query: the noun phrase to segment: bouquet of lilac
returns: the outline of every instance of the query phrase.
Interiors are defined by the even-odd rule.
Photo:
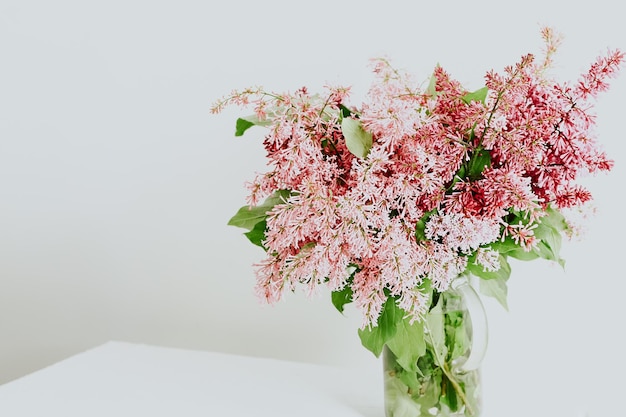
[[[372,60],[375,79],[364,103],[357,107],[349,103],[350,87],[330,87],[316,95],[303,88],[291,93],[274,93],[256,87],[234,92],[215,103],[212,111],[218,113],[225,105],[251,106],[254,114],[236,120],[236,137],[254,125],[267,128],[264,144],[269,168],[249,183],[249,200],[228,223],[246,229],[248,240],[264,249],[267,255],[256,267],[258,295],[273,304],[287,291],[302,285],[312,292],[322,285],[332,290],[332,302],[341,311],[351,301],[362,314],[360,336],[364,346],[378,356],[386,345],[411,369],[428,345],[423,336],[425,317],[455,278],[469,273],[479,278],[481,291],[506,304],[506,284],[511,271],[508,258],[527,260],[542,258],[562,263],[559,253],[562,237],[572,232],[564,212],[585,205],[593,196],[576,181],[581,175],[611,170],[612,163],[593,137],[592,99],[608,88],[607,80],[616,74],[625,56],[618,49],[598,58],[576,82],[558,82],[547,75],[560,40],[548,27],[542,30],[547,50],[540,60],[530,53],[501,72],[490,71],[484,77],[484,87],[470,92],[438,65],[428,80],[418,83],[383,59]],[[405,348],[399,341],[421,334],[421,349]],[[463,402],[462,386],[456,385],[456,397]]]

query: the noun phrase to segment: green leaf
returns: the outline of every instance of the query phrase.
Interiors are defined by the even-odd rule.
[[[398,417],[407,417],[418,416],[421,414],[419,405],[408,393],[408,387],[398,378],[387,374],[384,382],[385,392],[385,397],[387,401],[389,409],[389,416]]]
[[[483,267],[473,262],[472,256],[468,262],[467,270],[474,275],[483,279],[489,280],[496,279],[501,279],[508,280],[511,274],[511,267],[507,260],[506,256],[500,253],[499,257],[500,267],[497,271],[485,271]]]
[[[415,231],[415,237],[417,242],[428,240],[425,234],[425,230],[426,224],[431,216],[438,210],[434,209],[430,211],[425,213],[416,224]]]
[[[429,81],[429,85],[427,87],[426,92],[425,90],[426,95],[430,96],[434,96],[437,94],[436,91],[436,78],[434,74],[432,74]]]
[[[508,252],[507,255],[516,259],[524,261],[528,261],[536,259],[540,257],[538,253],[535,251],[527,251],[520,247],[515,250]]]
[[[379,357],[385,344],[395,336],[397,329],[398,323],[403,320],[403,311],[397,307],[393,297],[389,297],[385,303],[378,319],[377,326],[358,330],[359,336],[364,347],[369,350],[377,357]]]
[[[451,350],[449,358],[454,359],[466,354],[471,346],[470,338],[465,323],[465,315],[463,311],[450,311],[446,314],[445,321],[445,329],[448,340],[447,339],[447,344]]]
[[[517,259],[526,261],[541,258],[551,261],[557,262],[563,267],[565,262],[560,256],[562,237],[563,232],[570,229],[563,215],[549,206],[546,210],[546,215],[542,217],[536,222],[536,226],[533,230],[534,235],[538,238],[538,242],[530,251],[526,251],[509,237],[502,241],[494,242],[490,246],[501,253]],[[517,223],[528,225],[529,220],[520,214],[510,213],[515,216],[508,222],[512,224]]]
[[[495,298],[508,312],[507,294],[508,292],[506,284],[511,274],[511,267],[508,261],[507,257],[511,251],[520,250],[519,246],[505,240],[505,242],[495,242],[491,245],[492,249],[500,251],[499,259],[500,265],[500,269],[496,271],[484,271],[482,266],[478,265],[473,262],[473,255],[468,262],[467,271],[480,278],[480,292],[486,295]]]
[[[547,226],[551,227],[554,229],[562,232],[568,230],[569,228],[564,216],[558,211],[551,207],[547,207],[545,211],[546,211],[546,215],[540,218],[540,223]]]
[[[465,103],[469,104],[473,101],[475,101],[480,102],[484,104],[488,93],[488,88],[485,86],[473,92],[468,93],[461,97],[461,98]]]
[[[494,250],[499,252],[500,254],[504,254],[508,255],[512,251],[522,248],[517,244],[508,236],[503,240],[498,240],[490,244],[489,243],[489,247]]]
[[[349,108],[342,104],[339,105],[340,113],[341,117],[344,118],[348,118],[352,113],[352,112]]]
[[[435,307],[433,307],[425,319],[424,325],[426,336],[427,334],[426,341],[432,348],[435,360],[438,366],[442,366],[445,362],[448,351],[446,344],[444,320],[444,316],[442,308],[442,299],[445,297],[440,297],[439,301]]]
[[[243,118],[238,118],[236,122],[236,127],[235,136],[242,136],[245,131],[256,124],[247,120]]]
[[[417,360],[425,354],[426,348],[424,337],[424,328],[422,323],[417,321],[411,324],[409,319],[405,318],[398,324],[396,333],[392,339],[387,342],[388,348],[393,352],[396,357],[397,363],[403,368],[408,371],[417,371]]]
[[[229,220],[228,225],[239,227],[252,231],[258,223],[265,220],[269,211],[277,204],[286,202],[291,194],[290,190],[278,190],[270,196],[261,204],[257,206],[247,206],[241,207],[235,215]]]
[[[445,374],[443,378],[445,382],[445,394],[441,396],[441,402],[449,407],[452,412],[456,412],[459,406],[458,401],[457,394],[453,385]]]
[[[242,206],[233,217],[229,220],[228,225],[239,227],[246,229],[250,231],[253,230],[257,223],[265,220],[267,216],[267,212],[270,208],[263,206]]]
[[[264,247],[262,243],[265,238],[265,233],[267,225],[265,219],[255,224],[253,228],[249,232],[243,233],[250,241],[252,243],[264,249]]]
[[[419,392],[420,387],[421,385],[418,379],[418,373],[414,371],[407,371],[398,366],[395,370],[397,378],[399,378],[411,391],[415,392]]]
[[[548,260],[555,261],[564,267],[565,260],[560,257],[560,253],[562,241],[562,232],[570,229],[563,215],[551,207],[547,207],[546,212],[547,214],[539,219],[538,225],[534,230],[534,234],[540,241],[536,246],[534,251],[539,256]]]
[[[507,279],[501,278],[494,279],[481,279],[480,282],[479,289],[482,294],[495,298],[503,307],[504,309],[508,311],[507,295],[508,293],[507,283]]]
[[[551,226],[549,222],[545,222],[541,221],[538,225],[538,227],[534,229],[534,234],[540,241],[537,246],[538,254],[546,259],[557,262],[563,266],[565,261],[560,257],[560,253],[562,238],[561,232]]]
[[[554,253],[548,244],[547,245],[544,241],[540,241],[534,245],[533,252],[535,253],[540,257],[547,260],[554,261],[556,260]]]
[[[425,380],[420,388],[419,395],[417,402],[422,405],[422,409],[427,410],[433,407],[438,407],[440,402],[443,373],[439,367],[435,365],[431,358],[427,368],[423,365],[419,367],[422,369],[428,369],[428,379]],[[429,358],[429,356],[427,355],[419,359],[421,364],[425,358]]]
[[[491,166],[491,155],[488,150],[480,148],[476,150],[470,161],[467,172],[466,173],[469,178],[473,180],[480,178],[484,169]]]
[[[432,349],[427,346],[426,354],[418,359],[418,369],[417,374],[422,378],[429,379],[431,378],[441,371],[434,359]]]
[[[333,304],[340,313],[343,313],[345,304],[352,302],[353,292],[352,288],[346,284],[341,290],[337,291],[332,291],[331,295],[331,299]]]
[[[497,251],[501,254],[514,258],[525,261],[536,259],[539,257],[539,254],[534,251],[526,251],[519,245],[509,236],[507,236],[504,241],[497,241],[489,245],[492,249]]]
[[[271,124],[271,121],[261,121],[256,115],[252,115],[247,117],[237,118],[236,125],[235,136],[242,136],[246,130],[247,130],[251,127],[256,125],[261,126],[267,126]]]
[[[432,311],[438,303],[441,296],[441,293],[438,291],[433,291],[432,294],[431,304],[429,308],[428,312]]]
[[[365,131],[362,127],[360,121],[352,118],[344,118],[341,123],[341,127],[346,143],[348,150],[354,155],[360,158],[365,158],[371,149],[373,142],[372,134]]]

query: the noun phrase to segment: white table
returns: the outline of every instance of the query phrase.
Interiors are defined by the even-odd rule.
[[[308,417],[384,417],[382,391],[382,382],[369,380],[347,370],[316,365],[232,355],[117,342],[109,342],[26,376],[0,386],[0,416],[13,417],[100,417],[156,417],[165,416],[188,417],[271,416]]]

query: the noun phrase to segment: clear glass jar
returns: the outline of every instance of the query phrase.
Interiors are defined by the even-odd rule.
[[[383,350],[383,359],[385,398],[385,412],[387,417],[478,417],[481,412],[481,390],[480,365],[487,347],[487,326],[486,317],[481,300],[469,283],[467,277],[456,278],[447,291],[440,293],[422,323],[424,330],[424,340],[421,345],[426,347],[425,352],[410,369],[406,369],[397,362],[395,354],[386,345]]]

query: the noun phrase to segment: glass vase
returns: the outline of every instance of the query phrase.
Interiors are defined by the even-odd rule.
[[[453,282],[448,290],[434,297],[430,309],[422,323],[424,330],[424,340],[414,344],[421,355],[414,365],[406,369],[400,365],[391,349],[386,345],[383,349],[383,361],[386,417],[479,417],[481,412],[481,388],[480,365],[486,350],[487,342],[487,325],[485,312],[481,301],[466,277],[459,277]]]

